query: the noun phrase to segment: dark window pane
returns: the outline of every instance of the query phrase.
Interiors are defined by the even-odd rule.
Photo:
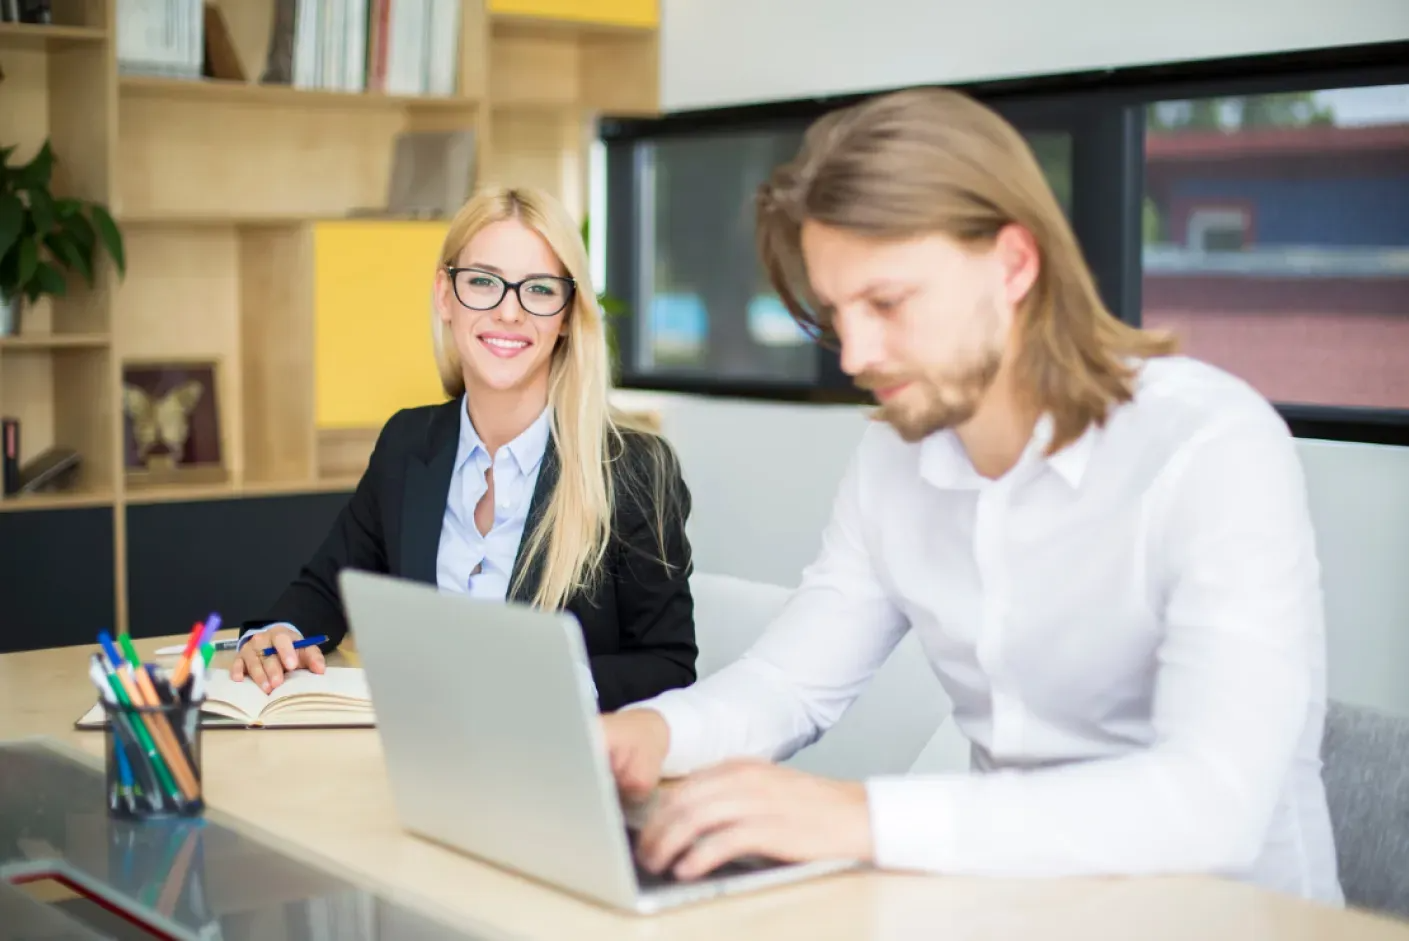
[[[1409,409],[1409,84],[1161,102],[1146,110],[1143,323],[1178,332],[1186,352],[1240,374],[1275,402]]]
[[[637,222],[641,282],[636,286],[642,315],[634,319],[636,355],[625,368],[634,375],[793,382],[806,386],[819,381],[819,360],[813,342],[796,326],[768,284],[756,255],[752,203],[754,192],[776,165],[792,158],[803,140],[801,129],[787,131],[716,132],[639,143],[637,161],[640,215]],[[1069,211],[1071,196],[1071,136],[1063,132],[1039,132],[1028,138],[1063,208]]]
[[[817,352],[770,290],[755,251],[752,198],[756,189],[778,164],[792,158],[801,142],[801,134],[764,131],[671,138],[640,145],[642,285],[637,286],[646,315],[637,319],[637,372],[659,375],[707,375],[713,378],[792,380],[808,385],[817,378]]]

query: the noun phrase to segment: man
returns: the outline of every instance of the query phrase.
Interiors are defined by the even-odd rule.
[[[787,860],[851,857],[885,868],[1008,876],[1213,872],[1330,903],[1342,902],[1318,757],[1325,708],[1323,616],[1318,564],[1298,458],[1285,425],[1266,401],[1237,378],[1174,353],[1169,339],[1121,324],[1104,309],[1068,225],[1023,139],[996,114],[952,90],[912,90],[870,100],[819,120],[794,161],[778,170],[758,195],[758,239],[766,271],[795,318],[840,341],[842,367],[881,404],[842,483],[819,556],[779,618],[743,659],[688,689],[675,690],[603,719],[615,774],[624,792],[641,796],[665,776],[683,778],[664,792],[639,844],[644,865],[688,880],[747,853]],[[916,631],[972,747],[973,773],[835,782],[769,763],[810,743],[836,722],[908,629]]]

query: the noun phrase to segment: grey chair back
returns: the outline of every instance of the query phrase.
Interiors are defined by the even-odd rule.
[[[1322,749],[1323,773],[1336,845],[1340,880],[1349,905],[1409,917],[1409,719],[1333,701],[1329,704]]]

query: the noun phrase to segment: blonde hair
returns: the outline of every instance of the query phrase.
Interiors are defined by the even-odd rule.
[[[543,236],[577,286],[563,326],[562,337],[551,357],[548,402],[551,407],[550,430],[560,469],[554,490],[536,527],[525,536],[513,591],[540,560],[544,568],[532,603],[543,608],[560,609],[574,593],[588,588],[600,578],[618,499],[626,491],[651,500],[662,565],[666,564],[665,525],[668,513],[679,511],[678,496],[669,487],[677,472],[673,451],[651,428],[648,420],[610,405],[611,372],[604,320],[590,278],[587,251],[569,214],[557,200],[538,189],[494,187],[481,190],[466,203],[451,221],[441,249],[437,269],[456,264],[457,256],[481,229],[500,220],[514,219]],[[457,398],[466,392],[462,363],[450,328],[432,310],[432,335],[435,358],[443,388],[448,397]],[[622,459],[627,433],[635,434],[647,449],[650,458],[641,469]]]
[[[1103,424],[1111,406],[1131,399],[1136,359],[1171,354],[1176,344],[1170,335],[1135,328],[1118,320],[1105,307],[1070,226],[1027,143],[1007,121],[983,105],[955,90],[928,88],[889,93],[825,115],[810,127],[798,155],[761,186],[756,201],[758,250],[771,283],[797,322],[818,336],[828,333],[806,275],[800,244],[802,223],[807,219],[880,239],[908,238],[939,232],[968,245],[989,246],[1005,226],[1015,223],[1031,233],[1039,254],[1039,273],[1018,310],[1019,347],[1015,369],[1034,405],[1053,416],[1052,454],[1080,436],[1091,423]]]

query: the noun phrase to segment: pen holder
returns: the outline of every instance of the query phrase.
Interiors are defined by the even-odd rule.
[[[195,817],[204,812],[201,758],[201,702],[178,699],[168,704],[139,707],[102,702],[105,714],[105,791],[110,816],[138,820],[166,817]]]

